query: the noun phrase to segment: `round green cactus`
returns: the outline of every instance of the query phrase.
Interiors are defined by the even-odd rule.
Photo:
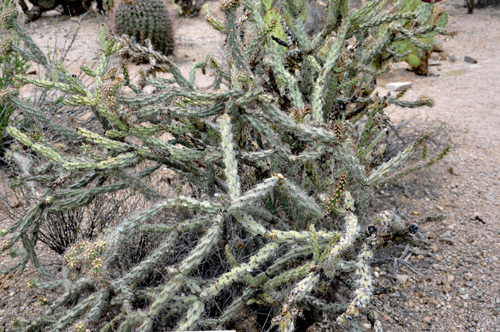
[[[410,53],[407,58],[406,60],[410,66],[411,65],[414,68],[419,66],[421,62],[419,57],[417,55]]]
[[[173,16],[165,0],[134,0],[132,1],[120,1],[115,4],[111,17],[111,26],[115,33],[120,35],[125,34],[135,38],[138,42],[143,43],[146,39],[150,40],[155,50],[167,55],[172,54],[174,47]]]

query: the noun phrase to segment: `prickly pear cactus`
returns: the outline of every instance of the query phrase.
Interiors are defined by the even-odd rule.
[[[156,50],[166,55],[172,54],[174,47],[174,35],[173,16],[169,8],[166,0],[123,0],[114,2],[114,7],[110,17],[111,25],[114,32],[120,35],[125,34],[136,39],[140,43],[144,43],[146,39],[149,39]]]
[[[444,30],[448,22],[448,13],[433,3],[417,0],[405,0],[396,3],[394,12],[402,14],[413,14],[415,16],[379,26],[378,31],[378,37],[383,38],[394,25],[399,24],[408,30],[416,28],[421,29],[429,28],[429,31],[414,39],[403,40],[393,42],[391,46],[391,50],[398,54],[405,54],[405,56],[400,58],[405,61],[413,67],[416,74],[423,75],[427,75],[428,72],[427,67],[434,40],[434,36]]]
[[[204,11],[207,22],[227,40],[227,62],[221,62],[209,56],[193,65],[187,78],[170,58],[125,36],[107,35],[103,27],[100,32],[100,60],[97,68],[80,67],[93,81],[93,87],[85,86],[59,63],[51,64],[17,21],[13,10],[0,14],[0,23],[22,36],[23,49],[4,41],[1,52],[20,52],[46,68],[52,79],[37,79],[24,75],[15,76],[18,82],[67,93],[66,106],[87,107],[101,123],[102,134],[83,127],[73,130],[51,120],[59,118],[30,106],[13,88],[0,91],[0,100],[9,100],[56,136],[74,146],[70,154],[59,150],[45,137],[30,135],[13,124],[6,131],[41,163],[44,174],[28,174],[18,180],[30,186],[36,203],[4,233],[1,251],[9,251],[19,243],[18,261],[0,272],[21,271],[31,263],[45,280],[32,280],[28,286],[49,289],[64,288],[64,292],[38,319],[20,322],[22,331],[64,330],[70,327],[78,331],[180,331],[232,329],[242,317],[252,317],[260,330],[291,332],[298,328],[305,331],[315,320],[296,320],[305,311],[338,317],[332,322],[344,330],[359,331],[360,317],[367,314],[377,331],[381,331],[378,313],[369,305],[373,295],[384,291],[373,287],[369,262],[378,248],[400,241],[413,241],[419,226],[414,222],[406,222],[389,212],[383,213],[372,222],[365,214],[371,192],[415,169],[434,164],[448,151],[405,170],[400,169],[430,135],[426,132],[392,159],[371,169],[367,159],[387,134],[385,108],[392,104],[402,107],[432,106],[432,101],[424,97],[414,101],[403,101],[397,96],[372,94],[374,78],[387,70],[375,71],[371,65],[394,41],[413,40],[433,31],[429,28],[409,30],[397,23],[380,39],[370,35],[372,28],[407,17],[382,13],[384,0],[371,0],[355,11],[350,11],[347,0],[330,1],[323,30],[312,39],[306,33],[303,16],[305,0],[283,0],[283,5],[290,18],[281,20],[287,40],[273,35],[277,19],[267,24],[261,14],[259,1],[221,0],[224,22],[212,17],[206,5]],[[47,213],[74,209],[91,203],[98,195],[128,190],[144,197],[144,209],[120,219],[94,241],[78,242],[66,252],[64,270],[55,276],[40,265],[35,249],[39,228]],[[126,64],[110,68],[110,56],[122,50],[148,57],[154,65],[143,75],[143,81],[158,90],[151,96],[131,82]],[[171,185],[184,184],[164,194],[148,186],[161,166],[175,173]],[[213,85],[203,89],[195,85],[196,74],[213,72]],[[155,243],[129,260],[130,253],[139,251],[141,242]],[[153,78],[156,70],[173,74],[169,79]],[[254,33],[250,41],[242,38],[247,31]],[[349,279],[349,289],[336,281]],[[350,37],[356,37],[357,43],[348,47]],[[333,33],[336,38],[325,46]]]

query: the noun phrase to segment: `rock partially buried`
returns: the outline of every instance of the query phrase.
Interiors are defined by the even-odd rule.
[[[464,59],[465,62],[473,64],[475,64],[479,62],[475,59],[471,57],[467,56],[465,56]]]
[[[453,239],[450,231],[447,231],[441,235],[440,238],[441,241],[451,244],[454,244],[454,240]]]
[[[390,83],[386,84],[386,88],[389,90],[394,91],[400,91],[405,90],[411,88],[412,84],[412,82],[392,82],[394,83]]]
[[[466,68],[462,68],[464,69],[453,70],[446,73],[445,76],[452,77],[454,77],[462,75],[467,73],[467,69]]]

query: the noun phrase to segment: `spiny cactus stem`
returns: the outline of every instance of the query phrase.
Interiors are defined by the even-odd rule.
[[[359,287],[355,290],[356,298],[351,303],[348,308],[347,311],[337,318],[337,324],[344,325],[354,317],[360,314],[361,311],[369,305],[373,288],[370,270],[368,265],[373,256],[372,248],[369,244],[365,243],[360,254],[359,253],[356,271],[356,275],[360,276],[358,281]]]
[[[313,120],[318,121],[323,121],[323,104],[322,99],[326,84],[326,78],[330,75],[332,70],[342,53],[341,49],[344,45],[344,41],[349,28],[351,23],[349,18],[343,21],[334,43],[329,51],[325,64],[320,74],[315,83],[315,89],[313,93],[312,110],[312,116]]]
[[[403,151],[399,153],[396,157],[392,158],[389,162],[382,165],[369,176],[368,180],[368,184],[374,184],[379,181],[387,174],[392,172],[398,168],[406,162],[416,151],[417,146],[421,145],[422,143],[430,137],[430,133],[426,133],[419,137],[415,142],[410,145]]]
[[[229,286],[235,281],[240,278],[245,276],[247,273],[251,273],[255,269],[261,264],[267,260],[275,253],[279,246],[275,243],[269,243],[261,249],[259,251],[257,254],[251,257],[248,263],[244,263],[219,277],[217,281],[201,292],[200,299],[204,301],[208,301],[217,295],[224,287]]]
[[[226,177],[230,195],[232,199],[238,198],[241,194],[240,181],[238,173],[238,166],[236,158],[236,154],[234,149],[233,140],[233,135],[231,131],[231,119],[230,115],[226,113],[222,116],[221,123],[222,151],[223,150]],[[226,106],[226,111],[230,112],[234,105],[231,99]]]
[[[176,229],[173,229],[167,237],[154,252],[139,264],[132,269],[123,277],[119,279],[113,284],[114,288],[117,288],[121,286],[128,285],[134,282],[138,282],[144,278],[154,269],[157,264],[161,261],[170,253],[172,248],[175,246],[179,233]]]

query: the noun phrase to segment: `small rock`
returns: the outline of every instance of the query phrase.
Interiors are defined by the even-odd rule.
[[[426,316],[428,317],[424,317],[422,320],[424,324],[430,324],[432,319],[433,318]]]
[[[441,61],[445,61],[448,57],[448,55],[444,52],[440,53],[439,54],[438,60],[439,59]]]
[[[410,301],[408,301],[407,305],[409,308],[413,308],[415,306],[414,302]]]
[[[475,212],[471,217],[472,220],[477,220],[485,224],[486,223],[482,215],[483,214],[481,214],[477,212]]]
[[[443,260],[443,256],[439,254],[436,255],[436,259],[439,263],[440,262]]]
[[[471,264],[476,264],[476,260],[470,257],[466,256],[463,260],[464,260],[464,262]]]
[[[474,283],[470,281],[467,281],[465,284],[466,286],[470,288],[474,287]]]
[[[444,50],[442,43],[437,42],[439,43],[434,43],[432,47],[432,51],[435,52],[443,52]]]
[[[448,225],[446,226],[446,230],[453,231],[455,227],[455,225],[451,224],[453,225]]]
[[[456,59],[455,55],[453,55],[449,54],[448,57],[449,61],[453,62],[457,60]]]
[[[449,283],[452,283],[454,281],[455,277],[453,275],[449,274],[448,276],[447,274],[447,279]]]
[[[434,245],[430,247],[433,252],[436,252],[440,249],[436,246]]]
[[[387,322],[391,320],[390,316],[389,316],[386,314],[382,315],[382,318],[381,318],[383,322]]]
[[[406,275],[399,275],[398,273],[397,278],[400,283],[404,283],[407,282],[408,278],[408,276]]]
[[[483,295],[482,291],[478,291],[473,295],[472,294],[471,298],[477,300],[481,299]]]
[[[449,167],[448,172],[449,173],[453,175],[458,175],[455,171],[453,167]]]
[[[465,62],[473,64],[477,63],[479,62],[475,59],[471,57],[467,56],[465,56],[464,59]]]
[[[413,215],[417,215],[417,216],[421,213],[418,211],[412,211],[411,214]]]
[[[427,234],[427,238],[430,239],[434,238],[434,233],[430,232]]]
[[[465,273],[463,276],[465,280],[470,281],[472,278],[472,274],[468,273]]]
[[[453,239],[450,231],[447,231],[441,235],[440,238],[441,241],[451,244],[454,244],[455,241]]]
[[[458,293],[462,295],[466,294],[466,292],[465,288],[459,288],[458,291]]]
[[[439,210],[441,212],[445,211],[444,210],[444,208],[438,205],[437,204],[436,209]]]
[[[390,302],[390,306],[393,307],[397,307],[399,306],[399,302],[394,300]]]
[[[451,77],[455,77],[463,75],[467,73],[467,68],[461,68],[463,69],[452,70],[446,73],[445,76]]]
[[[365,331],[371,330],[372,328],[371,324],[367,323],[363,323],[362,325]]]
[[[412,84],[412,82],[392,82],[394,83],[390,83],[386,84],[386,88],[389,90],[396,91],[408,90],[407,89],[411,88]]]

